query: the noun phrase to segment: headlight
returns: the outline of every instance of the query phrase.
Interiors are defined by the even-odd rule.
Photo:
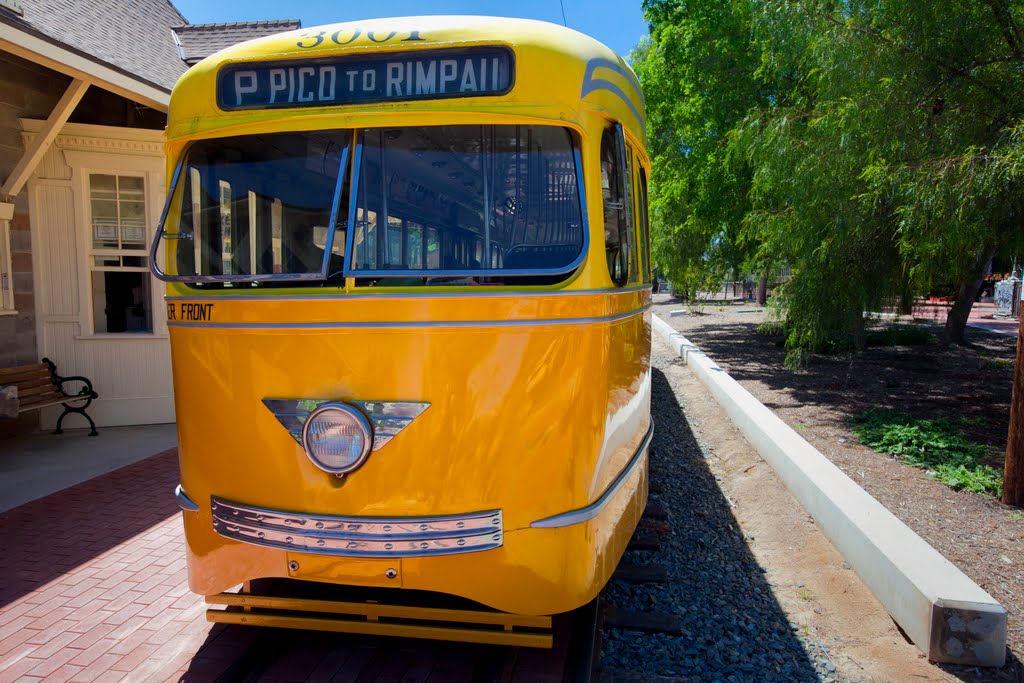
[[[341,403],[328,403],[322,405],[309,415],[303,429],[303,445],[308,456],[317,467],[333,474],[343,474],[354,470],[360,466],[369,454],[373,443],[372,429],[368,420],[357,408]]]

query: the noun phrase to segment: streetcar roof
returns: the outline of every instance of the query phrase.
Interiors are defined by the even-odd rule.
[[[577,123],[581,110],[599,111],[623,123],[628,132],[639,141],[645,140],[645,118],[643,100],[637,78],[625,60],[595,39],[565,27],[535,20],[469,16],[427,16],[363,20],[295,30],[252,40],[219,51],[191,68],[176,84],[171,99],[167,134],[170,139],[197,135],[230,128],[240,133],[247,127],[287,118],[295,125],[303,120],[375,112],[416,112],[428,116],[438,111],[542,118]],[[514,83],[508,93],[365,103],[319,105],[283,110],[255,107],[226,111],[217,104],[218,73],[231,66],[275,61],[284,66],[323,63],[333,58],[367,58],[418,53],[447,49],[454,50],[504,46],[514,52]]]

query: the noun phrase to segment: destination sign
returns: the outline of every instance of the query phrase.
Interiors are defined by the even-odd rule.
[[[324,106],[443,98],[500,95],[509,92],[514,81],[512,52],[503,48],[489,48],[482,50],[455,50],[351,57],[320,58],[313,60],[291,60],[286,62],[233,64],[220,69],[217,81],[217,100],[220,108],[226,110]]]

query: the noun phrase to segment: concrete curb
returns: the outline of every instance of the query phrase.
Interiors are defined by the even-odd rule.
[[[705,384],[742,433],[815,520],[825,534],[914,643],[934,662],[1001,667],[1006,661],[1007,610],[871,496],[740,385],[694,345],[657,316],[652,316],[652,325]]]

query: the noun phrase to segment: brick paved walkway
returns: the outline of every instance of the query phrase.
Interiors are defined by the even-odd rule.
[[[187,590],[181,518],[172,494],[178,475],[175,449],[0,514],[0,681],[108,681],[177,680],[211,633],[202,601]]]
[[[557,683],[565,661],[568,623],[558,622],[560,645],[548,652],[471,645],[209,624],[205,618],[206,603],[188,591],[181,517],[172,493],[178,479],[176,450],[171,450],[0,514],[0,683],[19,681],[101,681],[198,683],[245,680],[319,683],[446,683],[501,679],[517,683]]]

